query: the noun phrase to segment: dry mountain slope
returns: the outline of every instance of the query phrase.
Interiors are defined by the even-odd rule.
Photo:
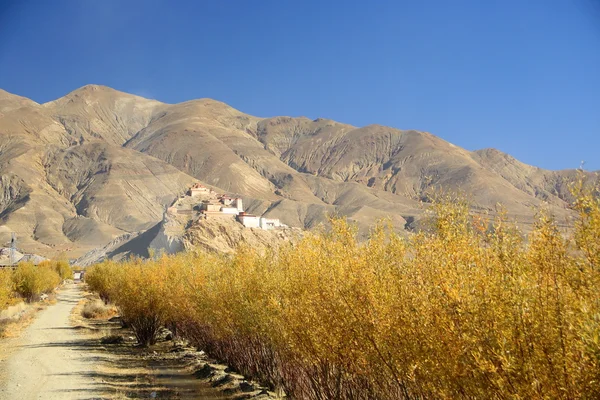
[[[279,146],[282,160],[295,169],[339,182],[357,182],[367,186],[393,193],[412,200],[422,199],[434,188],[439,187],[462,191],[470,195],[476,206],[483,208],[491,208],[497,203],[503,203],[515,214],[528,215],[531,207],[539,205],[539,200],[517,188],[510,182],[474,160],[470,153],[426,132],[405,131],[374,125],[358,129],[323,120],[304,122],[301,136],[287,148]],[[283,124],[265,124],[260,136],[267,147],[281,142],[272,130],[283,130],[283,136],[292,131],[289,121],[284,120]]]
[[[161,221],[163,208],[195,179],[244,197],[248,211],[280,218],[287,225],[310,228],[326,220],[327,214],[337,213],[353,219],[365,231],[379,218],[388,216],[399,230],[419,220],[422,213],[419,203],[435,188],[459,190],[470,196],[476,209],[483,211],[493,210],[497,203],[503,203],[510,213],[525,223],[531,222],[534,212],[545,202],[549,202],[561,219],[569,216],[567,186],[575,171],[549,171],[529,166],[495,150],[467,151],[426,132],[407,131],[376,125],[359,128],[329,120],[285,117],[261,118],[248,115],[215,100],[203,99],[176,104],[166,104],[96,85],[88,85],[54,101],[42,105],[0,90],[0,168],[2,173],[0,207],[0,241],[6,240],[8,231],[17,230],[24,246],[46,254],[66,248],[89,248],[103,245],[118,235],[146,229]]]
[[[98,85],[89,85],[68,94],[61,98],[42,105],[50,116],[61,124],[68,133],[71,140],[72,145],[95,141],[100,141],[112,145],[121,146],[139,131],[148,125],[153,115],[164,105],[158,101],[150,100],[116,91]]]
[[[121,147],[125,133],[114,134],[116,127],[103,120],[126,120],[130,109],[119,117],[120,109],[110,106],[124,102],[118,99],[104,102],[99,101],[80,107],[73,106],[78,112],[82,108],[102,117],[98,122],[99,130],[82,130],[77,126],[71,128],[58,117],[54,107],[64,109],[64,100],[42,105],[2,91],[0,99],[0,169],[2,173],[0,207],[0,242],[7,242],[11,231],[17,232],[20,247],[25,250],[51,256],[64,251],[77,255],[102,244],[123,233],[146,229],[162,219],[162,211],[174,198],[192,183],[194,179],[166,163],[149,156]],[[83,93],[97,91],[85,87]],[[102,136],[103,130],[114,135]],[[139,99],[127,94],[126,99]],[[76,98],[83,97],[70,94]]]
[[[569,188],[569,184],[577,179],[577,170],[551,171],[535,167],[522,163],[511,156],[495,149],[483,149],[472,153],[473,158],[486,168],[496,173],[520,190],[530,195],[556,205],[563,206],[565,201],[570,202],[572,198]],[[587,173],[587,179],[594,179],[598,172],[591,174]]]
[[[477,154],[464,150],[426,132],[406,131],[375,125],[359,128],[329,120],[282,117],[259,119],[241,113],[221,103],[210,100],[200,100],[169,106],[162,117],[137,134],[126,146],[159,158],[198,178],[229,191],[240,193],[264,201],[252,203],[256,212],[264,212],[282,219],[290,225],[309,227],[322,220],[323,212],[340,212],[351,217],[361,215],[355,219],[365,226],[381,215],[396,215],[407,221],[418,217],[420,212],[417,202],[425,198],[435,188],[458,190],[468,194],[478,209],[493,210],[498,203],[503,203],[512,214],[525,222],[530,222],[534,211],[550,198],[541,192],[527,190],[526,180],[531,167],[521,164],[518,173],[502,174]],[[551,203],[561,218],[567,216],[564,190],[560,196],[553,196]],[[554,176],[557,181],[569,179],[574,173],[567,171],[542,171],[545,177]],[[342,197],[332,196],[332,192],[346,194]],[[349,190],[339,190],[339,183]]]

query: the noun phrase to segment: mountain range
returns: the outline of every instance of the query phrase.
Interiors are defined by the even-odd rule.
[[[493,213],[499,203],[527,230],[539,208],[547,204],[562,223],[569,224],[569,184],[576,176],[577,170],[550,171],[527,165],[495,149],[467,151],[427,132],[403,130],[377,125],[358,127],[322,118],[288,117],[260,118],[245,114],[219,101],[202,99],[176,104],[167,104],[97,85],[87,85],[51,102],[39,104],[29,99],[0,90],[0,245],[9,242],[11,232],[17,232],[19,249],[48,256],[66,253],[75,257],[128,233],[145,231],[162,220],[165,208],[198,180],[223,192],[242,196],[248,212],[278,218],[287,225],[310,229],[326,221],[329,215],[342,215],[355,222],[364,234],[378,219],[387,218],[398,231],[417,229],[432,190],[441,189],[464,193],[472,203],[474,213]]]

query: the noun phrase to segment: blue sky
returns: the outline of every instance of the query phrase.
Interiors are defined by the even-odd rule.
[[[583,159],[587,170],[600,170],[600,0],[485,0],[360,1],[224,0],[219,1],[101,0],[0,0],[0,88],[43,102],[52,100],[91,82],[171,103],[205,97],[221,100],[245,112],[262,117],[284,115],[328,118],[360,126],[375,123],[399,128],[428,131],[469,150],[494,146],[529,164],[552,169],[577,168]]]

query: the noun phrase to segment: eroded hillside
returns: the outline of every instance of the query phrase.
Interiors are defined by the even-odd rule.
[[[360,128],[330,120],[286,117],[258,118],[243,113],[217,101],[204,99],[177,104],[167,104],[120,92],[103,86],[88,85],[54,101],[41,105],[31,100],[0,90],[0,219],[0,242],[6,242],[11,231],[17,232],[20,246],[25,250],[51,256],[64,251],[76,256],[118,238],[149,229],[162,221],[164,209],[196,180],[202,181],[225,192],[242,196],[249,212],[276,218],[293,227],[311,228],[325,221],[328,215],[343,215],[356,222],[364,233],[379,219],[388,218],[396,229],[403,230],[415,226],[422,214],[421,202],[437,189],[460,191],[470,198],[476,212],[493,212],[499,202],[525,226],[531,223],[533,214],[547,202],[561,221],[568,221],[569,184],[576,171],[549,171],[529,166],[497,150],[467,151],[426,132],[410,131],[375,125]]]

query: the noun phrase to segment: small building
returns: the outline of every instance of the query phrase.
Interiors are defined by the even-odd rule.
[[[204,211],[202,214],[205,219],[222,218],[224,218],[235,219],[236,215],[236,214],[229,213],[225,213],[220,211]]]
[[[33,265],[38,265],[42,262],[48,260],[47,258],[40,256],[36,254],[24,254],[22,258],[18,261],[21,262],[29,262],[35,264]]]
[[[274,219],[262,217],[260,219],[260,228],[267,230],[278,228],[281,226],[280,221],[279,219]]]
[[[220,211],[223,213],[228,214],[238,215],[239,213],[238,209],[235,207],[221,207]]]
[[[210,212],[218,212],[222,209],[222,204],[213,202],[206,201],[202,203],[201,202],[200,209],[201,211]]]
[[[228,206],[234,203],[234,199],[226,195],[223,195],[218,198],[223,205]]]
[[[244,211],[243,206],[242,199],[240,198],[236,198],[234,202],[234,204],[238,211],[240,213]]]
[[[201,195],[208,194],[210,193],[210,189],[198,183],[195,183],[190,190],[190,196],[195,197]]]
[[[260,228],[260,217],[242,212],[238,214],[237,219],[244,227],[253,228]]]

